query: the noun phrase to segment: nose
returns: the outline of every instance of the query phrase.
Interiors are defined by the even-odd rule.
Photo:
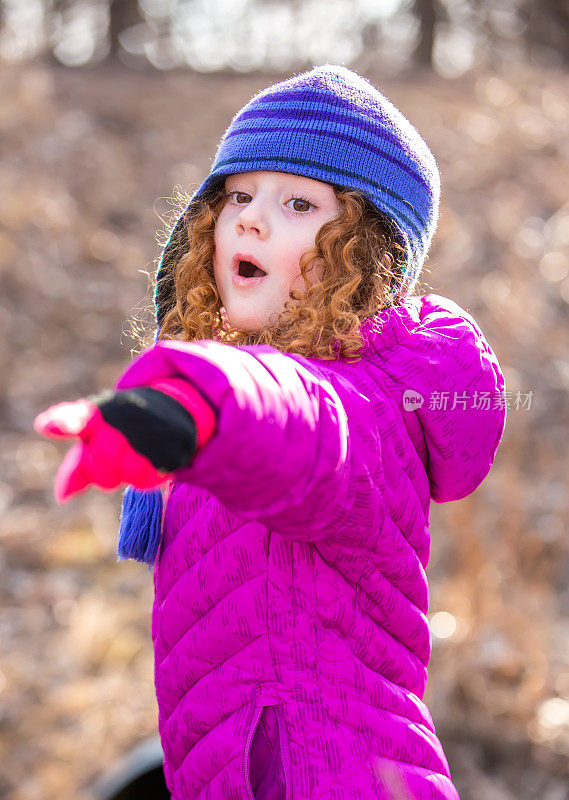
[[[260,238],[264,238],[268,232],[268,222],[259,198],[253,198],[250,203],[244,204],[242,209],[238,215],[236,225],[238,234],[252,233]]]

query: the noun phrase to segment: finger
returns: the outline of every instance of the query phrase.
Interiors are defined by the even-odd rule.
[[[33,424],[34,430],[43,435],[58,438],[70,438],[82,434],[97,410],[95,405],[84,398],[76,401],[59,403],[50,407],[36,417]]]
[[[75,494],[85,491],[91,483],[89,473],[87,466],[86,447],[83,442],[78,442],[70,448],[58,470],[55,481],[54,491],[55,497],[58,503],[62,504],[66,502]]]

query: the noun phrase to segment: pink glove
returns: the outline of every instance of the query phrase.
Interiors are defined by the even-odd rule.
[[[193,456],[212,436],[215,428],[215,414],[207,402],[188,382],[181,379],[170,378],[155,382],[152,386],[123,392],[107,392],[101,396],[53,405],[36,417],[33,428],[39,433],[54,438],[79,438],[66,455],[57,473],[54,490],[57,502],[63,503],[92,484],[108,491],[116,490],[123,482],[139,489],[150,489],[168,481],[174,470],[161,467],[165,458],[163,446],[160,454],[156,455],[156,440],[163,440],[162,431],[173,437],[173,451],[181,441],[185,448],[171,453],[167,460],[177,468],[187,465]],[[152,402],[146,406],[151,412],[138,402],[137,392],[145,402],[149,397]],[[145,456],[132,443],[147,451]],[[128,401],[134,397],[135,405]],[[134,423],[132,412],[133,407],[135,411]]]

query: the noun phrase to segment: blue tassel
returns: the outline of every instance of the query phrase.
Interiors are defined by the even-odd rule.
[[[140,490],[128,485],[123,496],[117,553],[119,560],[133,559],[151,566],[154,564],[160,543],[163,506],[163,499],[162,492],[159,488],[148,490]],[[155,342],[159,341],[160,327],[158,325],[155,335]]]
[[[162,492],[160,489],[140,490],[128,485],[123,496],[117,554],[119,559],[133,559],[140,562],[154,565],[160,541],[163,504]]]

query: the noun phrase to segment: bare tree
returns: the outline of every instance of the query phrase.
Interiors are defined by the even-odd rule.
[[[424,67],[432,68],[435,37],[436,11],[436,6],[437,0],[414,0],[411,10],[418,19],[420,27],[419,39],[413,55],[414,61]]]
[[[569,65],[569,3],[565,0],[542,0],[539,4],[526,0],[521,1],[518,13],[520,18],[525,24],[525,31],[524,36],[530,53],[534,52],[539,49],[553,51],[557,53],[559,59],[565,66]]]
[[[109,57],[112,61],[118,58],[121,48],[119,36],[124,30],[142,20],[137,0],[110,0],[109,9],[110,16],[109,21],[109,26],[110,48]]]

